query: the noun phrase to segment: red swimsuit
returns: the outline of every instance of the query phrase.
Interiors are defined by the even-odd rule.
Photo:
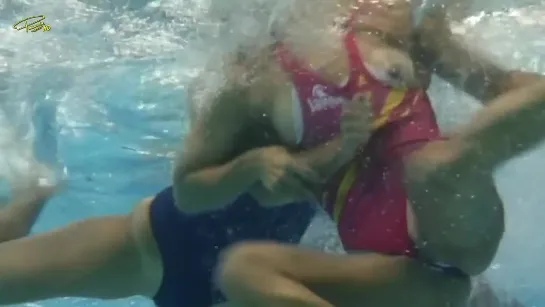
[[[352,32],[348,32],[344,40],[349,59],[350,71],[348,82],[342,87],[325,80],[294,56],[284,44],[279,43],[276,50],[277,58],[280,65],[290,76],[297,93],[301,111],[303,132],[300,146],[309,148],[329,140],[340,132],[340,117],[343,103],[358,93],[370,94],[372,106],[375,116],[374,126],[376,130],[364,151],[364,156],[370,160],[362,171],[356,160],[346,169],[338,181],[333,183],[325,193],[324,206],[338,224],[338,228],[344,247],[348,250],[367,250],[392,254],[402,254],[415,256],[413,243],[408,234],[406,217],[407,195],[403,182],[403,157],[426,143],[441,138],[433,110],[426,92],[420,89],[395,89],[377,80],[367,69],[358,49],[355,36]]]

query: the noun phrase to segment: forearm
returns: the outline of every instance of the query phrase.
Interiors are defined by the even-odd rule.
[[[511,90],[517,89],[531,84],[545,80],[545,78],[542,74],[529,72],[519,71],[510,71],[502,92],[502,94]]]
[[[481,156],[487,156],[487,161],[493,166],[533,147],[542,140],[545,109],[545,79],[507,93],[492,101],[489,105],[478,112],[470,123],[453,135],[453,139],[459,139],[462,144],[475,145],[482,149],[478,151]]]
[[[449,45],[442,51],[442,55],[433,67],[435,72],[444,79],[484,103],[488,102],[509,91],[525,85],[529,82],[535,82],[542,77],[538,74],[511,70],[502,67],[485,58],[481,55],[464,49],[462,41],[461,43],[452,38]]]
[[[484,60],[481,56],[469,51],[463,40],[452,34],[447,34],[440,37],[433,33],[421,33],[419,37],[419,48],[413,50],[415,56],[426,68],[454,86],[460,89],[481,101],[488,101],[499,95],[502,91],[502,89],[509,78],[509,71],[491,63],[490,61]]]
[[[506,92],[539,80],[544,77],[539,74],[519,71],[513,71],[498,65],[478,52],[472,51],[461,38],[451,35],[444,42],[427,42],[425,50],[420,48],[418,57],[422,60],[421,62],[428,68],[446,81],[484,103],[491,101]]]
[[[174,172],[174,183],[173,187],[176,204],[182,211],[189,213],[200,213],[220,209],[226,206],[239,195],[247,190],[255,183],[259,180],[257,169],[257,164],[254,151],[249,151],[222,165],[208,168],[189,173],[184,172],[182,168],[176,168]]]

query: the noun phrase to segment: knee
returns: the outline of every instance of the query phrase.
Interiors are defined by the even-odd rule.
[[[221,253],[218,267],[216,268],[215,277],[217,283],[224,292],[229,292],[227,289],[238,288],[240,284],[246,280],[245,275],[248,274],[257,269],[266,267],[268,258],[267,253],[267,243],[247,242],[242,243],[237,243],[226,249]]]
[[[217,271],[217,277],[219,281],[223,281],[232,278],[232,275],[236,274],[246,264],[250,262],[249,259],[256,257],[255,253],[255,249],[251,243],[237,243],[227,248],[220,254],[219,263]]]

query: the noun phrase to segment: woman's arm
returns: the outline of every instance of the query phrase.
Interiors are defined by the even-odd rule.
[[[412,51],[413,57],[425,67],[443,79],[479,100],[485,103],[508,91],[537,81],[543,78],[540,74],[510,70],[502,67],[488,56],[471,48],[461,37],[454,34],[450,31],[450,25],[443,12],[435,12],[428,16],[422,26],[418,29],[415,47]]]
[[[190,111],[191,115],[189,132],[183,142],[183,147],[176,160],[173,175],[173,187],[176,204],[182,211],[193,213],[203,212],[222,208],[243,192],[248,190],[259,178],[258,170],[259,154],[257,150],[249,151],[228,161],[229,157],[236,151],[237,136],[247,121],[245,107],[248,97],[246,87],[241,85],[231,85],[222,89],[219,94],[201,96],[202,100],[194,101],[198,98],[193,95],[189,98],[191,106]]]

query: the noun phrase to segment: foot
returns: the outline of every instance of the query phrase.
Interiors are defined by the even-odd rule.
[[[66,172],[63,172],[63,176],[60,180],[56,178],[56,175],[52,169],[43,164],[36,163],[33,168],[33,172],[23,177],[19,178],[15,181],[12,184],[11,192],[12,200],[23,199],[40,199],[47,200],[62,186],[65,178]]]
[[[47,201],[52,197],[59,187],[59,184],[53,180],[52,172],[44,166],[41,165],[33,170],[37,171],[32,175],[42,175],[33,177],[29,176],[23,179],[18,180],[16,184],[12,185],[11,200],[6,207],[0,209],[0,242],[12,240],[22,237],[28,234],[38,217]]]

